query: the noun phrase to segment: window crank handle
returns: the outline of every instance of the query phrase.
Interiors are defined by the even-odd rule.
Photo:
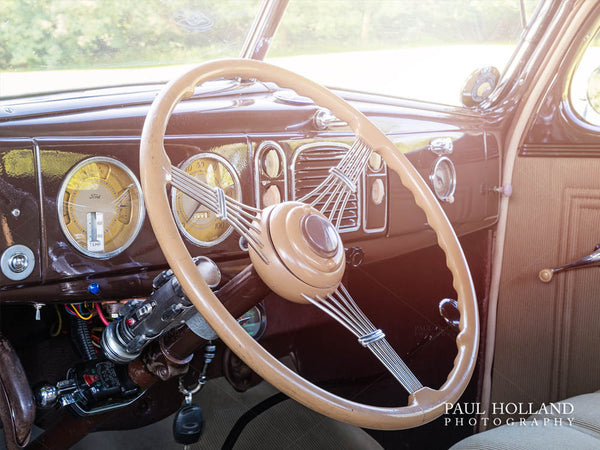
[[[559,267],[551,268],[544,269],[539,272],[539,277],[541,281],[547,283],[551,281],[554,274],[565,271],[575,269],[586,267],[596,266],[600,266],[600,244],[597,244],[594,252],[576,261]]]

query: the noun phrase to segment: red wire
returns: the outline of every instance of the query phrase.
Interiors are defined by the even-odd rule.
[[[102,322],[105,326],[107,326],[110,324],[104,316],[101,309],[100,303],[95,303],[95,307],[99,317]]]
[[[70,308],[67,304],[64,304],[64,306],[65,310],[71,314],[72,315],[77,316],[74,310]]]

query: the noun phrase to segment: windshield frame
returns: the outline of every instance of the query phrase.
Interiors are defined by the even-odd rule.
[[[263,61],[273,38],[286,10],[289,0],[264,0],[260,6],[256,16],[243,45],[240,57],[246,59],[251,59]]]

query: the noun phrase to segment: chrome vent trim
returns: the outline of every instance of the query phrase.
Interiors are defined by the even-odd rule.
[[[350,148],[347,144],[335,142],[320,142],[301,145],[294,154],[291,165],[292,175],[291,180],[293,200],[301,198],[319,185],[329,174],[329,169],[337,165]],[[340,233],[360,230],[361,225],[362,209],[362,182],[360,182],[357,193],[351,194],[343,214],[340,229]],[[324,205],[324,201],[314,206],[318,209]]]
[[[261,197],[263,181],[268,183],[269,180],[263,180],[261,173],[261,162],[263,155],[266,155],[269,150],[273,149],[278,153],[281,160],[281,172],[279,176],[270,181],[275,184],[278,180],[282,180],[283,184],[281,192],[282,201],[288,201],[288,185],[287,162],[286,154],[280,145],[276,141],[268,140],[259,144],[254,157],[254,166],[255,174],[254,178],[255,182],[255,187],[254,185],[256,207],[260,209],[264,208]]]

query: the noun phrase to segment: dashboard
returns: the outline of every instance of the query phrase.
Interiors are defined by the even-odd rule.
[[[160,86],[106,89],[74,94],[58,94],[4,102],[0,114],[0,251],[3,257],[0,278],[0,301],[73,302],[93,296],[105,300],[147,296],[150,291],[153,277],[167,266],[147,219],[139,179],[139,137],[146,113]],[[248,81],[222,91],[203,88],[177,107],[168,127],[165,147],[173,165],[244,203],[257,208],[303,197],[325,178],[354,141],[353,133],[342,123],[324,124],[315,119],[328,112],[272,85]],[[455,112],[442,113],[424,108],[418,116],[399,101],[353,93],[341,93],[387,133],[400,152],[405,153],[437,195],[459,236],[493,225],[497,218],[500,151],[497,136],[475,115],[464,114],[457,120]],[[345,245],[367,264],[436,244],[436,239],[424,216],[395,173],[390,173],[381,158],[373,154],[339,221]],[[176,222],[192,256],[207,255],[219,263],[227,280],[228,266],[232,273],[247,261],[247,243],[212,212],[173,188],[168,194]]]

